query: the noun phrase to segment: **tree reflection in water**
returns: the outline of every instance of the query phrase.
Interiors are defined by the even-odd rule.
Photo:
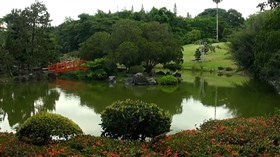
[[[55,111],[55,101],[59,99],[59,93],[55,90],[49,90],[47,83],[23,83],[21,84],[0,84],[0,101],[1,99],[0,107],[2,111],[0,114],[4,119],[7,116],[9,124],[14,129],[18,124],[22,124],[25,120],[35,114],[38,110]]]
[[[109,105],[118,100],[133,99],[139,99],[151,103],[155,103],[160,107],[170,112],[173,116],[174,121],[177,119],[183,122],[177,125],[184,123],[189,123],[188,119],[194,119],[211,113],[215,118],[224,118],[220,115],[226,111],[233,117],[237,116],[242,117],[248,117],[272,114],[275,108],[279,108],[280,96],[275,94],[272,88],[259,82],[249,81],[241,85],[224,86],[212,85],[213,83],[202,77],[195,77],[193,82],[183,82],[177,86],[132,86],[121,83],[111,85],[106,82],[90,82],[72,81],[58,80],[48,83],[0,84],[0,123],[3,124],[3,120],[7,119],[11,127],[14,128],[25,121],[28,118],[40,110],[44,110],[53,112],[57,112],[57,102],[60,103],[60,111],[82,112],[81,107],[84,113],[87,110],[95,114],[97,120],[100,113]],[[75,108],[68,108],[74,106],[64,104],[68,102],[61,102],[65,98],[68,100],[74,100]],[[80,118],[76,112],[74,118]],[[176,124],[177,122],[172,123]]]

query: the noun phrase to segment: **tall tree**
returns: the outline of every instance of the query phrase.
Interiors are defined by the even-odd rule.
[[[147,73],[151,74],[152,69],[158,64],[163,64],[163,65],[170,62],[181,63],[183,57],[181,43],[176,40],[173,35],[170,31],[168,25],[166,24],[161,24],[157,22],[151,22],[143,24],[142,28],[143,32],[143,39],[141,43],[141,47],[140,50],[142,63]]]
[[[82,59],[87,60],[92,60],[92,61],[98,58],[101,58],[107,55],[108,55],[109,49],[110,49],[109,44],[110,34],[109,34],[105,32],[97,32],[84,42],[80,45],[82,45],[79,52],[79,55]]]
[[[16,65],[21,69],[28,71],[33,69],[33,67],[40,66],[46,66],[50,62],[56,59],[57,55],[54,50],[54,39],[51,38],[50,31],[50,16],[45,5],[37,1],[30,6],[22,10],[17,10],[15,9],[9,14],[4,17],[4,20],[7,25],[7,31],[6,48],[10,54],[14,57],[17,62]]]
[[[216,39],[218,42],[219,38],[219,34],[218,33],[219,29],[218,22],[219,24],[218,15],[219,17],[218,10],[218,4],[223,0],[214,0],[212,1],[216,3]]]
[[[125,65],[128,70],[131,66],[136,65],[141,63],[139,57],[140,54],[139,53],[138,46],[131,42],[127,41],[126,41],[119,45],[119,46],[116,51],[116,55],[118,62]]]
[[[240,30],[237,34],[233,36],[231,43],[231,50],[233,54],[233,58],[236,60],[237,64],[244,68],[246,70],[250,72],[255,78],[260,79],[266,81],[273,81],[280,82],[280,53],[279,49],[280,41],[280,22],[279,24],[280,16],[280,8],[276,8],[269,11],[262,12],[258,14],[250,16],[250,18],[246,20],[246,24],[244,29]]]

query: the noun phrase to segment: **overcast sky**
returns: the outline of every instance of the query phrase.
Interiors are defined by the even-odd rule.
[[[46,6],[51,16],[52,21],[52,25],[57,25],[63,22],[66,17],[70,17],[76,19],[79,14],[84,13],[93,14],[97,12],[97,9],[107,12],[110,10],[112,12],[120,11],[124,9],[130,10],[133,5],[134,11],[139,11],[143,3],[144,10],[149,11],[153,6],[157,8],[165,7],[173,11],[174,6],[175,2],[177,6],[177,11],[179,15],[184,16],[189,12],[193,17],[207,8],[213,8],[217,5],[211,0],[41,0]],[[256,13],[260,9],[256,8],[257,4],[264,0],[223,0],[219,5],[220,8],[228,9],[232,8],[242,13],[243,17],[248,17],[248,15]],[[23,9],[26,7],[30,6],[30,4],[35,2],[35,0],[0,0],[0,18],[11,12],[12,8]]]

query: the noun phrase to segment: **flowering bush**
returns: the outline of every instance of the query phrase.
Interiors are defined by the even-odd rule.
[[[271,117],[260,117],[244,119],[245,118],[238,118],[223,120],[212,120],[202,124],[200,130],[191,130],[183,131],[174,135],[167,136],[164,138],[162,138],[153,143],[151,147],[158,153],[162,156],[178,155],[179,156],[277,156],[280,152],[279,128],[280,116],[273,116]]]
[[[154,104],[147,103],[137,100],[132,100],[128,99],[124,101],[118,101],[114,102],[110,107],[109,105],[101,115],[101,119],[102,121],[101,125],[104,131],[101,135],[114,138],[129,139],[133,139],[135,140],[139,139],[143,140],[147,137],[154,137],[158,135],[166,133],[170,131],[171,119],[170,115],[166,112],[165,112]]]
[[[79,157],[86,156],[97,156],[120,157],[133,157],[138,156],[161,157],[198,156],[227,156],[231,157],[246,156],[279,156],[280,152],[280,136],[279,138],[280,116],[275,116],[250,118],[246,119],[242,118],[237,118],[225,120],[214,120],[204,123],[199,130],[186,130],[173,135],[162,135],[155,138],[151,142],[144,141],[111,139],[104,137],[95,137],[88,135],[81,135],[73,137],[68,141],[41,146],[34,146],[18,140],[12,133],[0,133],[0,156],[36,156],[40,157],[44,156],[48,157],[67,156]]]
[[[58,138],[62,138],[67,139],[72,136],[75,135],[81,134],[83,133],[79,126],[69,119],[60,115],[45,112],[41,112],[31,117],[24,122],[17,132],[16,135],[18,138],[20,140],[31,143],[40,145],[49,143],[52,139],[53,136],[57,136]]]

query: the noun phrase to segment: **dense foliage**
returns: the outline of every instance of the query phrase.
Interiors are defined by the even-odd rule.
[[[19,140],[34,144],[38,144],[39,145],[43,144],[47,144],[51,141],[52,141],[53,137],[63,138],[67,140],[68,139],[72,136],[81,134],[83,133],[79,126],[69,119],[60,115],[45,112],[41,112],[31,117],[24,122],[20,127],[16,134]]]
[[[279,148],[280,144],[279,130],[280,118],[279,116],[270,116],[268,117],[260,117],[245,119],[241,118],[237,118],[225,120],[215,120],[206,122],[202,125],[200,130],[186,130],[173,135],[159,137],[151,142],[144,142],[125,140],[119,140],[101,137],[95,137],[86,135],[74,137],[68,141],[42,146],[40,147],[27,144],[17,140],[13,134],[5,133],[0,133],[0,156],[79,156],[107,156],[126,157],[145,156],[166,157],[171,156],[175,157],[184,156],[278,156],[280,152]]]
[[[215,38],[215,24],[216,9],[207,9],[200,14],[194,18],[189,17],[191,16],[183,17],[177,16],[175,6],[173,12],[169,10],[164,7],[159,9],[153,8],[149,11],[145,11],[143,7],[139,12],[134,12],[134,10],[124,10],[119,12],[113,13],[106,13],[100,10],[94,15],[83,14],[79,15],[79,20],[75,20],[69,19],[62,24],[55,28],[60,42],[59,43],[62,52],[66,53],[72,51],[79,50],[80,44],[86,41],[89,37],[98,32],[102,31],[111,34],[113,30],[113,25],[119,21],[119,20],[126,19],[143,22],[151,22],[155,21],[163,24],[163,23],[168,25],[176,38],[182,41],[183,44],[191,43],[199,39]],[[219,12],[220,12],[221,22],[219,23],[220,31],[220,39],[222,40],[227,38],[233,31],[238,29],[244,22],[244,19],[240,13],[233,9],[227,10],[220,9]],[[134,29],[132,26],[128,30]],[[123,30],[126,30],[126,26]]]
[[[150,22],[148,23],[125,19],[117,21],[112,27],[112,34],[110,35],[105,32],[100,32],[96,33],[83,43],[79,53],[82,59],[89,60],[93,60],[99,58],[105,57],[109,59],[113,62],[125,65],[128,70],[132,66],[141,65],[145,68],[146,72],[150,73],[154,67],[158,64],[165,64],[171,62],[175,62],[181,65],[183,56],[180,42],[176,40],[166,24],[161,24],[157,22]]]
[[[78,20],[67,18],[60,26],[50,27],[50,16],[45,5],[38,1],[23,10],[15,9],[9,14],[0,19],[0,62],[2,66],[0,68],[0,73],[15,75],[28,75],[35,69],[45,67],[50,63],[58,61],[60,53],[92,61],[98,58],[107,58],[112,64],[122,64],[126,66],[129,71],[130,66],[141,65],[144,67],[146,72],[150,73],[156,64],[167,64],[171,62],[178,64],[182,64],[182,52],[181,45],[191,43],[201,39],[212,41],[215,36],[215,19],[212,9],[207,9],[198,16],[192,19],[189,13],[186,17],[177,16],[176,4],[174,7],[173,12],[165,8],[153,8],[148,12],[143,8],[137,12],[133,10],[124,10],[114,13],[108,12],[108,13],[98,10],[96,14],[92,15],[86,14],[80,14]],[[231,9],[227,11],[220,10],[221,14],[220,31],[220,39],[225,40],[233,31],[238,29],[243,24],[243,19],[240,13],[235,10]]]
[[[49,14],[46,9],[45,5],[39,2],[35,2],[29,7],[28,7],[23,10],[13,9],[11,13],[6,15],[3,19],[3,21],[6,25],[5,31],[4,42],[0,49],[5,49],[0,52],[7,60],[2,62],[5,68],[6,72],[14,73],[18,73],[19,69],[23,73],[27,73],[33,70],[33,68],[47,66],[48,63],[56,60],[58,56],[55,47],[56,43],[54,33],[51,32]],[[13,66],[9,65],[10,62]]]
[[[102,122],[101,125],[103,130],[102,135],[108,137],[126,139],[143,140],[147,137],[154,137],[159,135],[164,134],[170,131],[171,119],[170,115],[166,112],[165,112],[154,104],[147,103],[137,100],[132,100],[128,99],[124,101],[118,101],[114,102],[111,106],[107,106],[103,113],[102,111],[101,118]]]
[[[256,15],[252,15],[246,22],[246,27],[242,30],[234,35],[231,41],[231,50],[233,54],[234,58],[240,66],[247,70],[257,78],[268,81],[279,80],[280,76],[280,61],[279,63],[280,55],[280,51],[279,47],[280,43],[280,27],[279,23],[280,17],[280,8],[275,9],[270,11],[266,11]]]

